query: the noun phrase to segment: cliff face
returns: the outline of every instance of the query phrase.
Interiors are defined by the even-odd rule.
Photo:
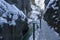
[[[46,8],[47,9],[44,15],[45,22],[46,20],[50,27],[51,25],[51,28],[55,28],[53,29],[58,33],[59,33],[60,36],[60,30],[59,32],[60,28],[60,7],[59,3],[60,5],[60,0],[56,1],[55,0],[51,0]],[[56,28],[58,29],[55,29]]]
[[[13,4],[13,6],[11,2],[10,4],[5,1],[0,0],[0,40],[21,40],[23,35],[27,32],[28,28],[28,25],[26,19],[27,21],[26,16],[26,15]],[[21,19],[22,19],[22,20],[21,21]]]
[[[50,0],[45,0],[45,6],[47,6],[47,4],[48,4]]]

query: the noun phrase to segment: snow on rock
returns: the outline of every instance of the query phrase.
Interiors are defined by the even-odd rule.
[[[31,6],[32,10],[31,13],[30,18],[36,21],[37,21],[38,17],[38,15],[42,14],[40,12],[40,8],[36,7],[38,6],[32,5]]]
[[[26,16],[25,15],[22,11],[17,8],[14,4],[10,4],[3,0],[0,0],[0,15],[1,19],[0,17],[1,22],[0,23],[3,23],[4,22],[9,24],[10,25],[16,25],[15,20],[17,20],[19,15],[19,19],[21,19],[23,21],[25,21]],[[5,22],[8,20],[4,18],[7,18],[8,15],[10,19],[11,17],[12,19],[12,21]],[[3,22],[2,21],[3,18]]]
[[[0,25],[4,23],[7,23],[7,20],[1,17],[0,18]]]
[[[34,11],[37,7],[31,4],[32,11],[33,9]]]
[[[31,13],[29,20],[28,18],[28,23],[33,23],[34,21],[34,23],[38,25],[39,24],[38,22],[39,18],[38,20],[38,15],[40,15],[40,12],[35,10],[32,10]],[[37,24],[37,23],[38,23],[38,24]]]
[[[31,13],[29,21],[31,23],[35,22],[34,23],[39,26],[39,22],[37,21],[39,21],[38,16],[39,15],[41,14],[40,10],[41,9],[34,5],[31,5],[32,10]]]
[[[15,20],[11,20],[13,21],[9,21],[9,25],[11,25],[15,26],[16,25]]]
[[[40,12],[40,11],[36,6],[32,5],[31,9],[32,7],[32,9],[30,17],[28,20],[29,23],[31,24],[35,23],[35,40],[37,40],[39,34],[40,28],[40,20],[38,19],[38,15],[42,14]],[[29,40],[33,40],[33,32],[32,34],[29,39]],[[36,10],[37,9],[39,10]],[[37,27],[38,27],[38,28],[37,29]]]
[[[50,0],[46,8],[50,8],[48,7],[56,0]]]
[[[57,1],[59,0],[50,0],[47,6],[46,7],[44,14],[51,6],[54,10],[60,9],[58,8],[60,7],[56,6],[57,5],[56,2]]]
[[[32,19],[28,18],[28,24],[30,24],[34,21]]]

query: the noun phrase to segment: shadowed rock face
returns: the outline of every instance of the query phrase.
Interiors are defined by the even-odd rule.
[[[3,36],[3,38],[1,39],[6,40],[22,40],[23,37],[28,30],[29,29],[28,26],[26,19],[25,21],[23,21],[19,19],[17,19],[16,22],[16,26],[11,25],[7,24],[4,24],[2,28],[0,28],[0,33],[1,35],[0,36]]]
[[[59,32],[60,28],[60,10],[59,12],[60,8],[60,4],[59,6],[60,2],[59,0],[56,2],[55,1],[56,4],[54,8],[52,7],[53,3],[51,6],[51,7],[48,8],[44,15],[44,20],[47,21],[48,25],[54,28],[56,32],[60,34],[60,30]],[[57,7],[58,7],[58,9],[53,9]],[[54,18],[54,16],[55,16],[55,17]],[[56,28],[58,29],[55,29]]]

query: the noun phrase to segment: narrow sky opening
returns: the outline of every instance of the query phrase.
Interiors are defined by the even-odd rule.
[[[44,1],[46,0],[35,0],[36,5],[40,7],[40,8],[44,10],[45,6],[45,5]]]

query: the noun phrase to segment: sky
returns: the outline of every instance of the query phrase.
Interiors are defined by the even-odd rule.
[[[44,1],[46,0],[35,0],[36,5],[37,5],[42,9],[44,9],[45,6]]]

